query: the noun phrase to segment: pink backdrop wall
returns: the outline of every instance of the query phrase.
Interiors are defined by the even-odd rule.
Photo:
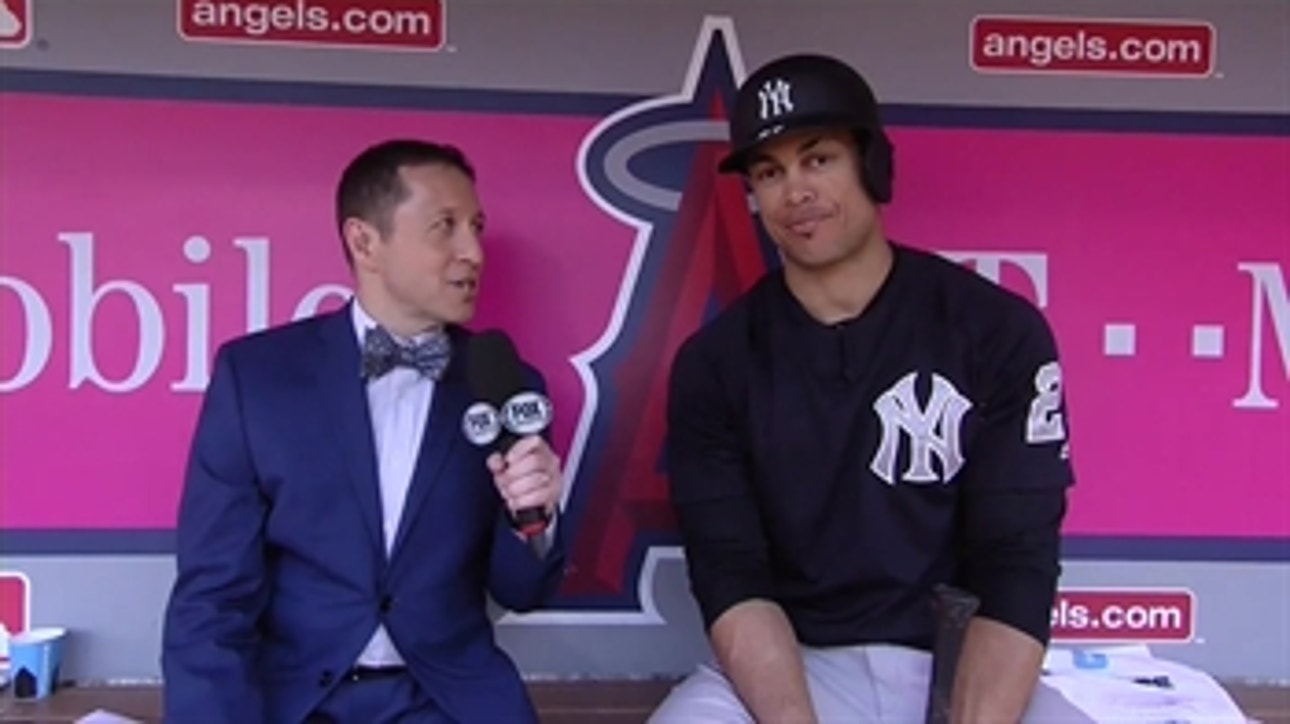
[[[566,450],[586,399],[569,359],[601,336],[624,273],[634,232],[598,209],[581,186],[572,159],[597,118],[442,113],[11,95],[2,96],[6,126],[26,131],[0,134],[0,294],[2,429],[0,529],[170,528],[206,362],[219,340],[292,317],[312,290],[327,308],[340,300],[322,287],[348,282],[330,217],[333,180],[347,159],[369,140],[402,134],[455,139],[476,159],[491,226],[481,326],[504,326],[547,375],[557,408],[556,443]],[[1043,303],[1064,354],[1079,484],[1067,530],[1075,534],[1287,537],[1290,514],[1278,501],[1290,482],[1285,456],[1290,430],[1290,318],[1283,279],[1290,253],[1285,210],[1290,193],[1290,141],[1280,138],[894,128],[899,154],[898,203],[890,210],[890,229],[903,241],[980,261],[977,251],[1006,255],[1001,281]],[[1124,347],[1116,325],[1135,325],[1133,354],[1107,354],[1107,335]],[[1205,213],[1218,202],[1242,209],[1243,215]],[[1029,275],[1014,255],[1034,256]]]

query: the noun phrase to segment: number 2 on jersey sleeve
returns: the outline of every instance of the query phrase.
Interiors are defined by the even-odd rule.
[[[1035,395],[1031,402],[1026,425],[1026,443],[1037,444],[1065,440],[1065,428],[1061,411],[1063,396],[1060,364],[1056,360],[1041,366],[1037,371],[1034,378]]]

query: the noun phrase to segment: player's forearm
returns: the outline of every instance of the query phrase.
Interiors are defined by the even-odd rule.
[[[790,624],[779,605],[763,600],[750,600],[739,603],[721,614],[711,628],[713,648],[724,671],[731,681],[737,693],[757,721],[790,724],[814,724],[816,720],[805,677],[801,656]]]
[[[955,679],[952,701],[952,721],[956,724],[1003,724],[1020,721],[1032,695],[1042,664],[1044,649],[1037,640],[1016,628],[987,618],[975,617],[968,625]]]

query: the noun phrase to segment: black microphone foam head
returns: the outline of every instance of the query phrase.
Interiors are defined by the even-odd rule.
[[[514,344],[504,332],[497,330],[489,330],[472,335],[469,339],[466,352],[466,367],[469,384],[476,398],[498,407],[524,388],[524,371]]]

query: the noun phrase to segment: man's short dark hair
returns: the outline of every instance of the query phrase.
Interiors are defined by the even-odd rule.
[[[383,235],[389,233],[393,209],[407,197],[408,192],[400,176],[400,168],[433,164],[443,164],[459,170],[473,182],[475,178],[475,170],[463,152],[454,145],[410,139],[392,139],[366,148],[350,162],[341,175],[336,194],[336,221],[347,262],[352,265],[352,256],[344,238],[344,223],[349,218],[359,218],[371,223]]]

